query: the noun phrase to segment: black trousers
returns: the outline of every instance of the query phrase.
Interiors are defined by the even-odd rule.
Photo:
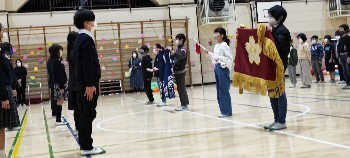
[[[78,132],[79,142],[81,146],[81,150],[92,150],[93,148],[92,143],[93,145],[93,140],[91,136],[92,132],[92,123],[93,121],[96,117],[97,112],[96,111],[97,102],[99,95],[99,83],[95,83],[96,90],[96,94],[94,94],[93,99],[89,102],[85,96],[84,97],[85,91],[85,86],[79,86],[80,104],[81,105],[80,112],[80,118]]]
[[[58,101],[54,100],[54,88],[51,88],[51,95],[50,96],[51,100],[50,98],[51,102],[52,116],[56,116],[57,102]]]
[[[153,96],[153,92],[151,88],[151,79],[147,80],[148,79],[144,80],[144,89],[150,102],[153,102],[154,100]]]
[[[23,106],[26,100],[25,95],[25,85],[22,85],[20,88],[19,85],[16,89],[17,93],[17,104],[21,104]]]
[[[185,78],[186,80],[185,76],[186,78],[186,71],[185,73],[177,74],[173,75],[175,76],[176,84],[177,84],[177,88],[181,104],[181,106],[187,106],[189,104],[188,93],[187,95],[186,85]]]
[[[80,115],[80,109],[75,109],[74,112],[73,116],[74,114],[75,128],[75,129],[79,131],[80,121],[80,117],[81,113]]]
[[[56,110],[55,108],[56,112],[56,122],[62,122],[61,118],[62,114],[62,105],[56,105]]]

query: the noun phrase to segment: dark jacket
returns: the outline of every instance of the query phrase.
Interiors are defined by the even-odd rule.
[[[177,50],[176,51],[173,55],[175,62],[174,60],[173,70],[175,74],[184,73],[186,71],[187,57],[187,50],[185,46],[183,45],[179,45]]]
[[[290,51],[288,63],[288,65],[296,66],[298,62],[298,58],[297,51],[293,46],[292,49]]]
[[[162,55],[160,53],[162,52],[158,52],[158,53],[155,57],[154,63],[154,67],[158,68],[159,69],[159,64],[160,66],[159,60],[160,62],[159,57]],[[154,77],[159,77],[159,70],[158,71],[154,71]]]
[[[350,36],[348,35],[344,35],[346,36],[341,37],[338,44],[337,49],[337,50],[340,56],[341,53],[347,53],[347,56],[350,57]]]
[[[148,55],[146,55],[142,57],[142,63],[141,61],[142,71],[143,78],[144,80],[148,80],[152,79],[153,75],[153,72],[147,71],[147,69],[152,69],[152,58]]]
[[[276,47],[280,57],[283,63],[284,67],[284,71],[286,70],[288,63],[288,56],[290,49],[290,44],[291,38],[289,30],[282,24],[281,24],[274,28],[273,29],[272,33],[274,38]]]
[[[89,87],[94,86],[98,83],[101,77],[101,71],[97,52],[94,41],[93,40],[90,36],[84,33],[82,33],[78,35],[76,40],[72,51],[75,52],[71,54],[71,56],[72,64],[75,65],[75,72],[76,82],[78,87],[77,88],[81,90],[85,90],[85,87]]]
[[[11,62],[8,58],[4,57],[2,57],[0,62],[2,62],[0,68],[1,69],[0,76],[0,90],[1,88],[0,96],[0,100],[3,101],[8,100],[8,92],[6,87],[9,86],[11,86],[13,90],[16,89],[17,83],[17,78],[16,78],[14,70]]]
[[[6,87],[5,80],[1,79],[3,80],[0,80],[0,100],[3,101],[8,100],[7,88]],[[3,69],[3,61],[0,57],[1,66],[0,67],[0,77],[2,78],[6,75]]]
[[[25,67],[21,66],[22,67],[16,67],[14,68],[15,74],[18,80],[21,79],[21,85],[25,87],[26,85],[27,71]]]
[[[52,61],[50,57],[47,62],[47,66],[48,78],[48,84],[49,88],[53,88],[54,86],[53,73],[52,69],[53,71],[52,66]]]
[[[67,81],[67,76],[65,71],[65,67],[58,58],[53,58],[52,61],[53,76],[53,80],[54,84],[58,84],[60,89],[64,89],[65,87],[65,85]]]
[[[323,46],[321,44],[317,43],[310,46],[311,58],[311,59],[316,60],[322,61],[324,54],[323,50]]]

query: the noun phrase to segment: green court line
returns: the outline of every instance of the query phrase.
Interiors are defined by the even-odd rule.
[[[44,107],[42,107],[43,114],[45,122],[46,133],[47,137],[49,150],[50,156],[50,158],[54,158],[52,147],[50,136],[49,130],[48,127],[47,120]]]
[[[8,152],[8,157],[11,157],[13,153],[13,151],[19,136],[21,130],[18,130],[16,134],[15,138],[10,149],[9,154]],[[24,114],[21,120],[20,128],[21,127],[22,129],[24,119],[27,113],[27,110],[29,109],[26,109]]]

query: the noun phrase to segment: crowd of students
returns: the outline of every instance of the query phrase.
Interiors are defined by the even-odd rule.
[[[94,13],[87,9],[79,9],[74,16],[74,24],[79,31],[69,33],[67,37],[67,60],[69,64],[69,81],[65,71],[65,67],[62,62],[63,48],[60,44],[53,44],[49,49],[50,56],[47,63],[47,69],[49,76],[48,80],[51,91],[51,102],[52,116],[56,116],[56,126],[68,124],[62,118],[62,106],[65,100],[68,100],[68,110],[74,110],[75,134],[78,136],[82,155],[89,155],[106,153],[104,149],[93,146],[92,131],[92,123],[96,116],[96,108],[99,95],[99,86],[101,75],[101,69],[94,40],[93,33],[97,26]],[[311,67],[316,77],[316,83],[325,83],[322,67],[323,60],[330,75],[330,82],[335,84],[335,66],[337,65],[341,76],[340,83],[345,80],[346,86],[342,89],[350,89],[350,53],[348,49],[350,45],[349,26],[345,24],[341,25],[335,35],[336,41],[335,45],[330,35],[325,35],[323,45],[318,41],[319,37],[311,36],[311,45],[307,44],[307,36],[301,32],[297,37],[299,44],[297,48],[293,46],[289,30],[283,24],[287,17],[287,11],[282,6],[274,6],[268,10],[269,16],[269,25],[268,29],[272,32],[277,50],[284,66],[284,72],[287,68],[293,89],[297,85],[296,74],[296,67],[299,62],[302,88],[312,88]],[[175,98],[175,80],[181,105],[174,110],[179,111],[188,111],[189,100],[186,89],[185,77],[187,72],[186,67],[188,55],[188,51],[184,44],[187,39],[185,34],[178,34],[175,41],[177,49],[173,51],[172,47],[164,47],[157,43],[153,46],[154,60],[150,55],[150,50],[148,46],[143,46],[137,51],[132,52],[132,56],[129,61],[130,85],[138,94],[143,86],[148,99],[146,105],[155,104],[151,85],[152,77],[156,78],[160,94],[161,102],[156,105],[160,107],[167,106],[167,99]],[[27,72],[21,60],[16,60],[17,67],[13,68],[10,59],[13,52],[10,43],[0,43],[0,96],[2,108],[0,110],[0,157],[4,156],[5,136],[5,128],[14,128],[20,125],[18,113],[14,96],[17,96],[17,104],[24,105],[25,101],[25,89]],[[209,56],[215,67],[214,71],[215,75],[218,102],[220,110],[219,118],[232,117],[232,107],[230,91],[230,73],[234,61],[229,39],[224,28],[218,27],[213,32],[213,37],[217,42],[213,52],[208,52]],[[270,98],[271,105],[274,115],[274,122],[263,127],[267,129],[278,130],[286,128],[287,100],[286,92],[277,98]],[[4,26],[0,24],[0,34],[2,38]],[[141,53],[142,59],[138,58]]]
[[[311,88],[312,82],[312,73],[314,73],[316,79],[313,83],[325,83],[325,81],[323,65],[325,65],[325,69],[329,74],[330,79],[328,83],[347,84],[341,89],[350,89],[350,77],[349,75],[350,53],[348,53],[348,49],[350,45],[349,26],[347,24],[339,25],[339,30],[335,32],[334,40],[331,35],[326,35],[323,37],[323,41],[319,41],[320,37],[316,35],[311,37],[311,44],[312,45],[308,44],[306,35],[304,33],[300,33],[297,37],[299,44],[296,49],[291,42],[290,46],[290,50],[288,63],[289,73],[289,77],[293,86],[289,88],[295,88],[297,83],[296,76],[296,66],[299,62],[300,67],[300,71],[302,86],[301,88]],[[339,73],[340,79],[337,83],[335,78],[336,72],[336,66]]]

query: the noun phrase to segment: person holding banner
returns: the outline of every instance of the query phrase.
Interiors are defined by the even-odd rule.
[[[232,110],[231,97],[229,92],[230,86],[230,72],[232,68],[233,62],[233,57],[231,48],[229,47],[230,41],[227,36],[226,34],[226,30],[223,28],[216,28],[214,31],[214,39],[218,42],[215,46],[214,49],[214,53],[210,52],[209,51],[209,56],[215,66],[214,72],[215,72],[216,85],[217,91],[217,98],[219,105],[221,114],[217,116],[220,118],[228,117],[232,116]]]
[[[282,60],[284,68],[284,73],[286,69],[288,64],[288,56],[290,49],[290,44],[291,38],[289,30],[283,25],[284,21],[286,20],[287,14],[286,10],[281,6],[277,5],[268,10],[269,18],[269,22],[268,22],[271,27],[268,28],[271,29],[273,37],[274,38],[276,47],[281,60]],[[264,126],[265,129],[274,130],[279,130],[284,129],[287,127],[285,123],[286,122],[287,106],[287,99],[286,94],[284,91],[283,94],[277,98],[274,98],[270,97],[271,106],[273,110],[274,116],[274,121],[271,125]]]

